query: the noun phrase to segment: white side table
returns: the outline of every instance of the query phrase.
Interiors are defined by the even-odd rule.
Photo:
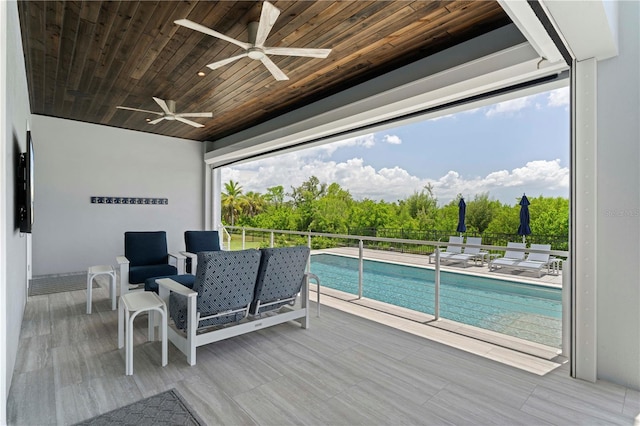
[[[100,275],[110,275],[109,288],[112,305],[112,310],[116,310],[116,272],[111,265],[99,265],[97,266],[92,266],[88,268],[87,277],[87,314],[91,314],[92,306],[92,290],[93,286],[92,283],[94,278]]]
[[[144,291],[138,292],[128,293],[120,297],[118,323],[118,348],[125,346],[126,358],[126,368],[125,375],[133,375],[133,323],[136,316],[143,312],[148,312],[148,340],[154,340],[154,332],[155,322],[154,313],[159,312],[161,316],[160,327],[162,346],[162,367],[166,366],[168,361],[167,324],[167,309],[163,300],[155,292],[149,292]],[[125,343],[125,334],[126,336],[126,346]]]

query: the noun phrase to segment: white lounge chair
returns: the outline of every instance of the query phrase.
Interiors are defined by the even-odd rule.
[[[525,251],[508,250],[511,248],[515,248],[526,249],[526,243],[511,242],[507,242],[507,249],[504,256],[498,258],[492,259],[489,263],[489,271],[493,271],[499,267],[512,267],[525,259]]]
[[[539,277],[541,277],[542,268],[547,267],[547,272],[549,272],[550,266],[550,253],[542,253],[530,252],[524,260],[517,263],[513,268],[532,270],[537,271]],[[550,244],[531,244],[530,249],[535,250],[548,251],[552,248]]]
[[[440,260],[442,260],[462,253],[462,246],[446,246],[445,251],[440,251]],[[463,236],[449,236],[449,243],[458,244],[463,244]],[[429,263],[433,263],[434,258],[435,259],[436,254],[435,252],[429,255]]]
[[[466,246],[462,253],[449,256],[442,260],[454,262],[463,262],[463,267],[467,267],[469,261],[477,261],[478,259],[482,260],[485,252],[481,251],[480,245],[482,244],[482,237],[467,237],[466,244],[468,245],[479,246],[477,247],[472,247]]]

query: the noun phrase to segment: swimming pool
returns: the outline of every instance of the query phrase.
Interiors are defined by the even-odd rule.
[[[440,302],[440,316],[447,319],[558,348],[561,346],[561,322],[562,310],[560,289],[527,284],[511,281],[441,271]],[[434,270],[370,260],[363,260],[363,297],[383,302],[434,315]],[[319,276],[323,286],[358,295],[358,259],[330,254],[316,254],[311,256],[311,272]]]

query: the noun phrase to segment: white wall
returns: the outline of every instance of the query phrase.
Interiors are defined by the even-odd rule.
[[[0,269],[2,288],[0,324],[2,328],[2,344],[0,348],[3,352],[0,358],[4,361],[0,367],[0,374],[4,382],[0,391],[0,424],[6,423],[6,398],[12,379],[26,298],[27,272],[26,237],[17,230],[15,216],[15,194],[14,190],[19,153],[26,151],[26,126],[30,111],[26,78],[16,1],[9,1],[0,6],[6,14],[0,14],[0,27],[4,27],[0,34],[0,51],[5,59],[0,74],[0,113],[2,117],[0,140],[3,155],[0,167],[0,174],[2,205],[2,244]]]
[[[123,235],[125,231],[166,231],[170,251],[184,250],[183,231],[190,229],[203,229],[203,183],[204,165],[202,144],[198,142],[42,116],[34,115],[32,120],[35,160],[35,190],[33,242],[33,276],[85,271],[91,265],[114,264],[116,255],[124,254]],[[91,204],[90,196],[111,196],[168,198],[168,205],[119,205]]]
[[[597,94],[597,145],[598,216],[597,237],[597,364],[598,378],[612,381],[640,389],[640,166],[640,26],[640,2],[622,1],[619,5],[619,43],[620,53],[617,57],[599,62],[597,74],[598,89]]]

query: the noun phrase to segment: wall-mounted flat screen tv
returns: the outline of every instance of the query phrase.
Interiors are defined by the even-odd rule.
[[[20,155],[20,163],[18,169],[17,187],[18,203],[17,207],[18,225],[21,233],[31,233],[34,221],[34,153],[31,133],[28,129],[27,134],[27,152]]]

